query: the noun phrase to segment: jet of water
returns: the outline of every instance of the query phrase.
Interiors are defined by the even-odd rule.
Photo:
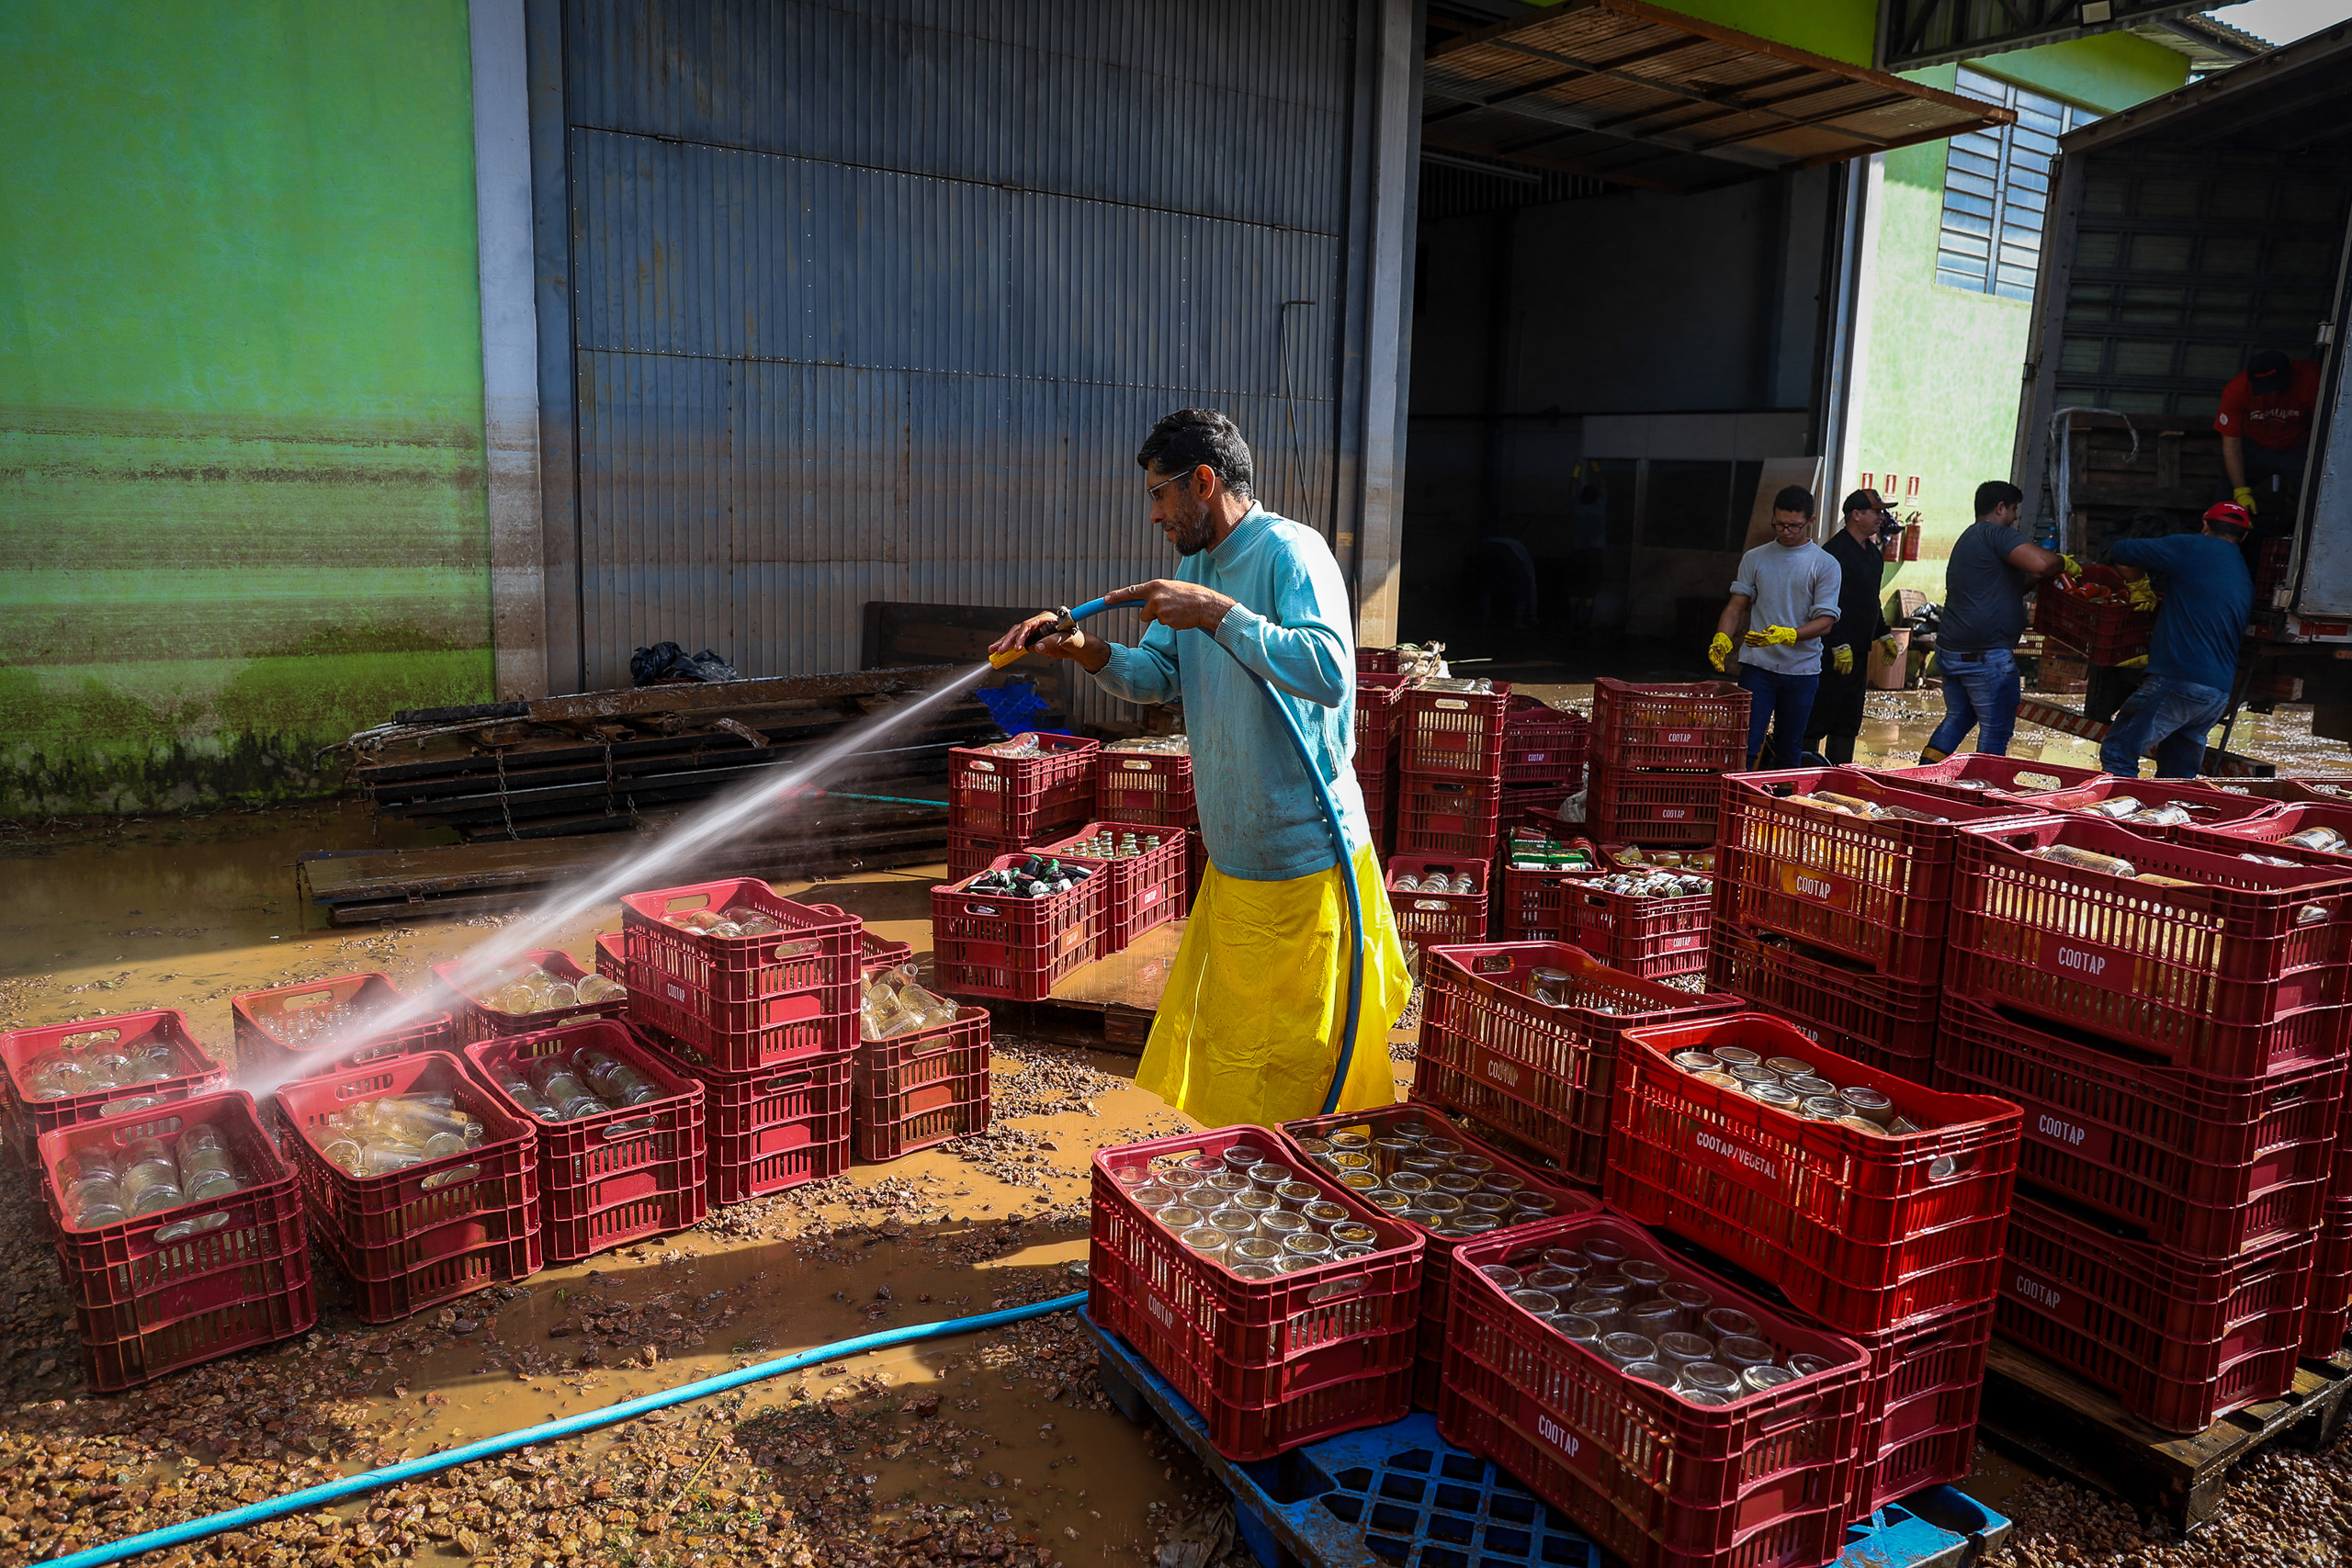
[[[642,852],[566,892],[472,948],[458,961],[452,978],[462,988],[479,992],[524,952],[547,947],[554,936],[599,907],[657,882],[665,873],[747,829],[796,807],[806,792],[840,763],[969,687],[991,670],[983,661],[914,702],[882,710],[841,732],[799,761],[729,795],[717,798],[662,833]],[[401,1030],[438,1009],[435,985],[366,1019],[351,1044]],[[240,1086],[260,1099],[330,1058],[344,1042],[332,1040],[302,1054],[307,1060],[264,1081],[244,1080]]]

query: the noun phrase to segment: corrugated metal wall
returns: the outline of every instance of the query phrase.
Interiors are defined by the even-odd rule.
[[[1147,520],[1132,452],[1157,416],[1191,401],[1226,408],[1251,437],[1267,504],[1331,531],[1354,0],[892,0],[853,6],[770,0],[570,0],[563,12],[576,406],[580,675],[588,687],[627,683],[629,651],[659,638],[719,649],[752,675],[854,667],[867,600],[1032,605],[1078,598],[1167,570],[1171,558]]]

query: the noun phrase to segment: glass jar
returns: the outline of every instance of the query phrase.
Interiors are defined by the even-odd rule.
[[[1620,1329],[1603,1335],[1595,1347],[1600,1353],[1613,1365],[1623,1368],[1636,1362],[1655,1360],[1657,1352],[1656,1343],[1646,1337],[1639,1334]]]
[[[1349,1210],[1340,1203],[1319,1200],[1306,1204],[1299,1209],[1298,1213],[1308,1227],[1319,1233],[1327,1234],[1334,1224],[1348,1222],[1351,1218]]]
[[[1738,1309],[1730,1307],[1715,1307],[1704,1313],[1700,1323],[1704,1331],[1718,1339],[1756,1337],[1759,1325],[1751,1315]]]

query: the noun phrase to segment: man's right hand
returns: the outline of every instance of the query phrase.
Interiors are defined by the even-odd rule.
[[[2233,488],[2233,498],[2238,504],[2246,509],[2249,513],[2256,513],[2258,510],[2256,500],[2256,493],[2251,487],[2242,485]]]
[[[1091,671],[1099,671],[1108,660],[1107,646],[1075,628],[1067,635],[1056,635],[1050,629],[1059,618],[1057,612],[1043,612],[1021,622],[989,647],[991,656],[1021,649],[1048,657],[1076,661]]]
[[[1708,658],[1713,668],[1719,672],[1724,671],[1735,644],[1728,634],[1718,632],[1713,638],[1708,650]]]

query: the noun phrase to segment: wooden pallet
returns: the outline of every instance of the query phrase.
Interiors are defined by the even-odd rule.
[[[1980,1428],[1986,1438],[2036,1465],[2123,1499],[2184,1534],[2211,1517],[2221,1504],[2233,1468],[2265,1446],[2278,1442],[2316,1452],[2336,1438],[2352,1411],[2352,1349],[2325,1361],[2305,1360],[2290,1394],[2225,1416],[2199,1434],[2184,1435],[2162,1431],[2123,1410],[2111,1395],[1998,1337],[1989,1350]]]

